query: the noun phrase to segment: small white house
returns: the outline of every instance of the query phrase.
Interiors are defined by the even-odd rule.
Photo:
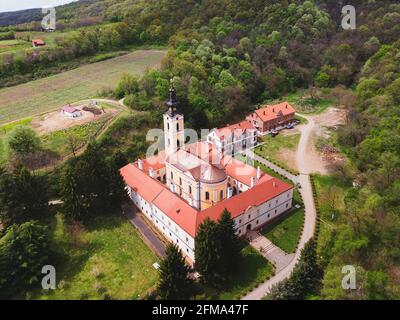
[[[76,118],[82,116],[82,111],[74,107],[70,106],[65,106],[61,108],[61,113],[65,116],[69,118]]]

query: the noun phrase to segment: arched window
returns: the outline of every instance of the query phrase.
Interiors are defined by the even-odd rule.
[[[192,188],[193,187],[189,186],[189,194],[192,194]]]
[[[223,190],[221,190],[220,193],[220,200],[223,200]]]
[[[180,141],[181,140],[177,139],[177,146],[179,149],[180,145]]]
[[[205,199],[208,200],[209,200],[210,196],[209,192],[206,192],[205,195]]]
[[[171,124],[167,123],[167,129],[170,130],[170,125]]]
[[[180,185],[182,185],[182,179],[180,177],[179,180]]]
[[[171,179],[173,179],[173,172],[171,172],[170,177],[171,175]]]
[[[177,131],[179,131],[179,123],[177,123],[176,126]]]

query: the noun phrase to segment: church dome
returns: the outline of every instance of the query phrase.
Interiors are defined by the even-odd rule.
[[[213,184],[222,182],[226,180],[227,176],[225,170],[223,169],[210,164],[202,164],[197,167],[192,169],[191,173],[195,178],[198,181],[203,182],[201,183]]]

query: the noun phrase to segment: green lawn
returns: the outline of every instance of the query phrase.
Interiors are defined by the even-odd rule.
[[[319,207],[321,214],[321,218],[325,220],[329,223],[334,222],[341,217],[339,216],[344,212],[345,206],[344,200],[346,192],[350,186],[345,186],[341,180],[333,176],[324,176],[316,174],[313,176],[317,193],[317,199]]]
[[[30,48],[31,46],[32,45],[28,42],[20,40],[1,40],[0,43],[0,54],[7,53],[13,53],[19,51],[25,50]]]
[[[315,94],[318,98],[316,99],[312,98],[309,91],[302,89],[281,98],[277,101],[273,101],[268,103],[276,103],[280,102],[285,101],[289,102],[295,108],[297,112],[307,114],[317,114],[321,113],[334,104],[335,104],[335,100],[326,97],[328,92],[324,92],[329,90],[318,89]]]
[[[270,160],[278,164],[283,168],[286,168],[292,171],[296,171],[295,162],[293,158],[292,161],[288,161],[288,155],[284,151],[295,152],[300,139],[300,134],[296,134],[285,136],[281,134],[274,137],[268,135],[262,138],[264,144],[255,148],[254,151],[256,154],[268,160]]]
[[[56,152],[60,157],[65,156],[71,153],[70,139],[72,139],[76,150],[78,149],[90,141],[90,139],[95,137],[96,133],[104,126],[105,122],[111,118],[109,117],[104,117],[96,121],[90,122],[82,125],[78,125],[64,130],[56,131],[52,133],[42,136],[41,139],[43,148]]]
[[[242,249],[242,259],[239,265],[234,281],[227,290],[218,293],[216,297],[217,299],[226,300],[234,300],[238,299],[256,286],[270,277],[274,274],[274,267],[260,254],[254,249],[248,245]]]
[[[289,214],[277,220],[271,224],[262,229],[261,233],[276,245],[287,253],[293,253],[296,251],[297,245],[303,224],[304,216],[304,209],[300,208]]]
[[[115,299],[135,299],[140,298],[151,288],[155,286],[158,278],[158,273],[151,265],[159,260],[155,255],[143,242],[126,218],[121,215],[110,215],[98,216],[85,223],[85,228],[67,226],[61,214],[57,214],[52,224],[53,228],[54,245],[60,255],[64,256],[63,262],[56,264],[57,278],[57,289],[53,291],[40,291],[33,294],[32,299],[103,299],[105,294]]]
[[[146,69],[150,69],[158,66],[165,55],[165,50],[138,50],[132,53],[84,66],[52,76],[12,87],[0,89],[0,101],[2,101],[0,108],[0,125],[16,120],[38,114],[54,110],[63,105],[81,100],[88,99],[97,96],[101,90],[108,89],[114,89],[123,73],[143,74]]]

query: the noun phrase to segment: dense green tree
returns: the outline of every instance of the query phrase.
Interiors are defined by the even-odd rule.
[[[160,267],[160,277],[157,289],[158,294],[161,299],[172,300],[185,300],[190,299],[193,294],[194,286],[193,281],[188,278],[189,268],[186,264],[185,260],[180,251],[174,244],[169,244],[166,248],[165,256],[162,261]]]
[[[75,218],[82,217],[87,214],[99,213],[119,208],[124,198],[124,185],[117,164],[104,158],[99,147],[92,142],[81,157],[73,159],[66,165],[61,175],[60,184],[61,195],[68,216]]]
[[[0,175],[0,217],[7,225],[15,223],[21,223],[31,219],[45,216],[48,208],[48,200],[47,183],[44,178],[40,176],[32,175],[26,168],[19,164],[12,173],[7,173],[5,170],[1,170]]]
[[[28,127],[24,126],[17,126],[7,135],[7,141],[10,152],[19,156],[28,155],[26,154],[37,152],[40,148],[40,140],[34,130]]]
[[[224,249],[219,238],[218,229],[218,224],[208,218],[199,226],[195,240],[196,244],[195,253],[195,259],[196,261],[195,266],[201,276],[201,280],[208,285],[218,286],[225,281],[225,275],[221,273],[221,269],[222,259],[221,254]]]
[[[4,236],[0,240],[0,298],[5,299],[12,298],[17,294],[30,289],[38,288],[34,286],[40,286],[40,281],[42,276],[41,272],[43,265],[52,264],[50,260],[51,252],[49,242],[49,237],[47,233],[47,228],[34,221],[30,221],[19,225],[14,225],[8,228]]]
[[[225,209],[221,215],[220,219],[218,221],[218,229],[220,240],[224,249],[221,253],[222,257],[222,262],[224,265],[223,269],[225,269],[226,274],[231,275],[237,270],[236,267],[241,257],[240,253],[241,249],[241,245],[239,240],[235,232],[235,222],[232,218],[228,210]]]
[[[295,267],[290,277],[272,288],[270,293],[267,295],[266,299],[277,300],[300,300],[304,299],[309,295],[315,293],[316,290],[321,280],[322,272],[317,260],[316,247],[316,243],[311,239],[304,247],[301,252],[301,255],[298,263]]]

